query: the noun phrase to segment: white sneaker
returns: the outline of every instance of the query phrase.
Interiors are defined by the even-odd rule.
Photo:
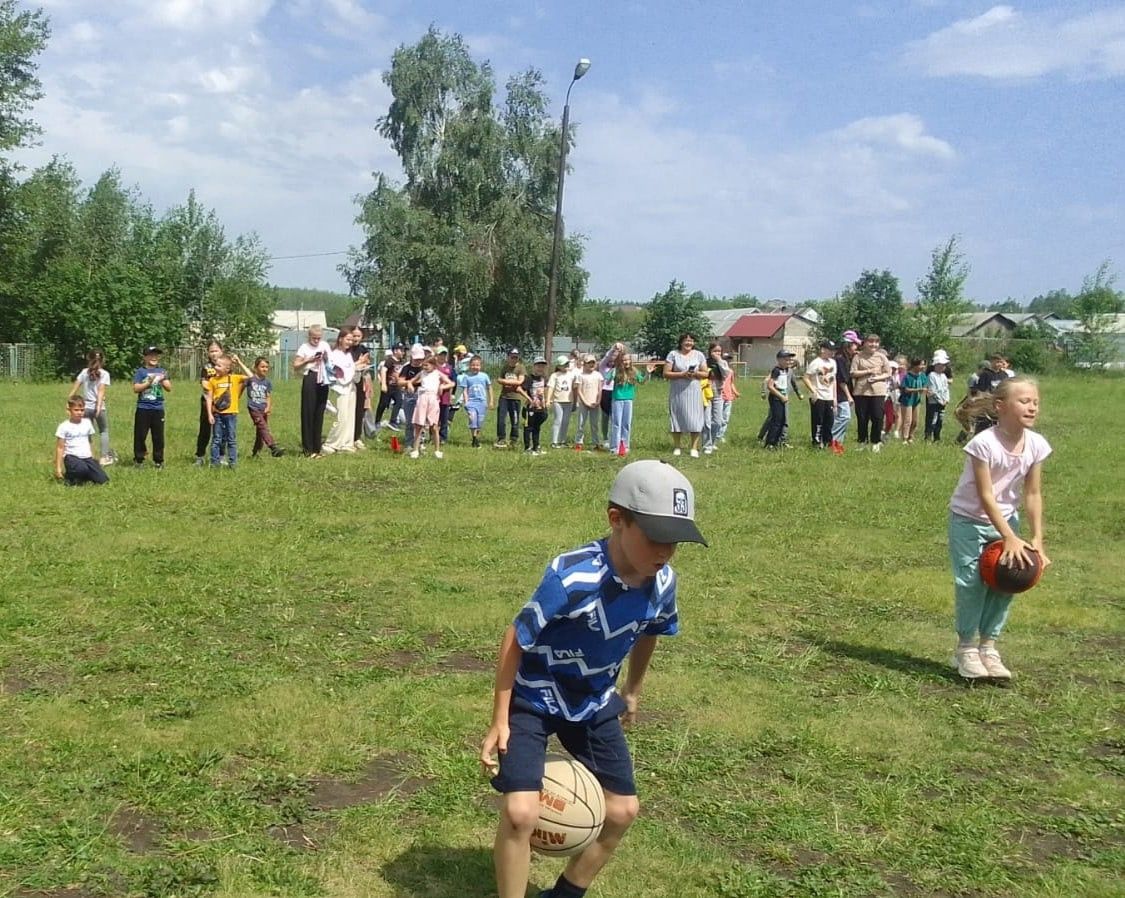
[[[708,447],[703,450],[704,455],[711,455],[714,451],[713,447]]]
[[[356,440],[353,445],[355,449],[361,451],[366,450],[366,446],[362,440]]]
[[[1003,663],[1000,655],[995,647],[983,647],[979,649],[980,661],[987,672],[987,676],[994,679],[1002,679],[1006,680],[1011,679],[1012,675],[1010,670]]]
[[[877,442],[876,444],[872,444],[871,449],[872,453],[877,453],[881,452],[881,448],[882,444]]]
[[[443,452],[440,450],[435,450],[433,454],[435,459],[441,459],[445,456],[443,456]]]
[[[421,456],[419,450],[416,448],[410,452],[409,457],[413,459],[417,459]]]
[[[956,651],[951,663],[956,668],[959,675],[963,678],[971,680],[987,678],[991,675],[982,662],[980,650],[976,647],[959,647]]]
[[[338,451],[334,448],[326,445],[327,446],[322,446],[320,453],[322,455],[331,455]]]
[[[699,459],[700,455],[699,451],[695,449],[691,449],[689,454],[691,458]]]
[[[682,453],[680,448],[674,448],[672,454],[672,455],[676,457],[681,456]]]
[[[115,460],[112,455],[104,455],[99,460],[100,464],[104,467],[109,466],[114,464]]]

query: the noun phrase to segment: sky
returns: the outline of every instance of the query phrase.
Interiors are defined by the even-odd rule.
[[[558,116],[577,59],[588,56],[593,67],[571,92],[571,119],[577,128],[564,197],[566,228],[584,235],[589,297],[643,302],[676,279],[709,295],[747,294],[796,302],[833,296],[867,269],[890,269],[910,298],[936,247],[956,234],[971,272],[965,290],[974,301],[1028,300],[1056,288],[1076,290],[1106,259],[1118,273],[1125,264],[1125,2],[999,3],[952,0],[789,2],[785,0],[523,0],[40,0],[53,28],[39,71],[45,94],[32,113],[44,130],[40,145],[20,154],[27,166],[65,155],[89,186],[112,165],[160,211],[185,200],[190,189],[219,215],[229,236],[255,231],[273,258],[272,283],[346,291],[337,254],[360,242],[354,199],[373,188],[373,171],[400,177],[398,158],[374,129],[392,99],[381,78],[396,47],[416,42],[430,24],[463,36],[475,58],[490,61],[501,87],[509,75],[534,67],[542,72]]]

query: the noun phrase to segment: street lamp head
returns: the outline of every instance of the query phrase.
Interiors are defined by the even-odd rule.
[[[591,61],[586,58],[581,58],[577,64],[574,72],[573,81],[576,81],[582,78],[588,71],[591,65]]]

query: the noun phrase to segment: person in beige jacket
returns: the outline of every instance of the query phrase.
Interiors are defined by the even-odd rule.
[[[881,339],[878,334],[866,334],[860,351],[851,360],[852,393],[854,398],[857,420],[857,443],[861,450],[870,441],[872,451],[877,452],[881,450],[884,403],[892,373],[888,357],[880,347]]]

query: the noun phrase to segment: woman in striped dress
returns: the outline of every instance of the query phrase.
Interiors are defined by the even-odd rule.
[[[680,334],[677,348],[667,355],[663,373],[669,384],[669,412],[674,456],[681,455],[682,433],[690,434],[690,457],[699,458],[700,435],[703,428],[705,412],[702,391],[702,381],[708,377],[708,368],[703,353],[695,349],[695,338],[691,333]]]

